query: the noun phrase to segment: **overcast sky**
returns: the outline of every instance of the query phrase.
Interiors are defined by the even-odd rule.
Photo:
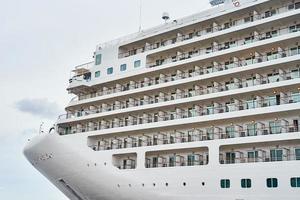
[[[39,126],[43,121],[47,130],[56,120],[58,115],[62,113],[64,108],[72,97],[66,91],[70,72],[74,66],[91,61],[93,52],[97,44],[117,38],[124,35],[136,32],[139,26],[139,0],[4,0],[0,0],[0,106],[1,110],[0,121],[0,199],[7,200],[66,200],[67,198],[61,193],[29,164],[22,154],[22,150],[28,139],[38,134]],[[142,25],[143,29],[163,23],[160,15],[165,11],[169,12],[172,19],[180,18],[200,11],[209,8],[208,0],[143,0]]]

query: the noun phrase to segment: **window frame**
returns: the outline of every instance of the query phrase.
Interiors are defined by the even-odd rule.
[[[141,67],[141,60],[138,60],[134,61],[134,68],[138,68]]]
[[[113,74],[113,70],[114,72],[113,67],[108,67],[107,70],[107,75],[109,75]],[[110,70],[111,70],[111,71],[110,72]]]
[[[300,186],[300,177],[293,177],[291,178],[290,179],[290,184],[292,188],[299,188]]]
[[[220,182],[220,187],[223,189],[227,189],[231,187],[230,180],[231,179],[221,179]]]
[[[266,186],[269,188],[277,188],[278,186],[278,179],[276,178],[267,178],[266,181]]]
[[[241,179],[241,188],[251,188],[252,186],[252,180],[248,178],[244,178],[246,179]]]
[[[96,54],[95,57],[95,65],[100,65],[102,62],[102,54]]]
[[[123,72],[127,70],[127,64],[121,64],[120,67],[120,71]]]
[[[101,75],[101,71],[95,71],[95,75],[94,73],[95,77],[95,78],[99,78]]]

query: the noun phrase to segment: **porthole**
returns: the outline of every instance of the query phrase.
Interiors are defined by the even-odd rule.
[[[186,182],[183,182],[183,186],[186,186]]]
[[[205,182],[202,182],[202,186],[205,186]]]

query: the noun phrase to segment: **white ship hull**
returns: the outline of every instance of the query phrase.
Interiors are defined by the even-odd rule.
[[[72,200],[270,200],[298,200],[300,196],[300,46],[300,0],[227,0],[224,5],[178,20],[97,46],[93,61],[75,67],[67,89],[74,97],[66,108],[66,113],[60,115],[55,127],[56,133],[41,135],[31,141],[25,149],[24,154],[32,164],[38,170]],[[212,4],[217,5],[225,1],[212,0]]]
[[[96,152],[87,147],[84,141],[84,136],[75,135],[63,138],[55,134],[51,134],[38,137],[32,140],[25,149],[24,153],[27,158],[34,166],[38,170],[63,192],[67,196],[73,200],[81,199],[88,200],[172,200],[197,200],[201,199],[210,200],[235,200],[239,199],[248,200],[298,200],[300,193],[299,189],[291,188],[289,177],[294,177],[299,175],[300,163],[296,161],[271,162],[267,163],[236,164],[223,166],[219,165],[195,166],[179,168],[165,168],[147,169],[121,170],[111,165],[111,156],[114,152]],[[265,179],[269,177],[276,177],[280,180],[278,189],[266,188]],[[249,178],[254,179],[252,188],[246,189],[240,187],[240,178]],[[225,178],[231,179],[233,188],[229,190],[220,189],[220,179]],[[300,139],[300,133],[293,133],[284,139]],[[203,145],[203,142],[197,144],[197,141],[194,145]],[[59,180],[64,180],[64,184]],[[182,185],[185,181],[186,186]],[[219,141],[216,146],[220,145]],[[70,188],[66,187],[66,183]]]

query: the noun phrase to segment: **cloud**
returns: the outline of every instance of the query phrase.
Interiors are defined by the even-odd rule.
[[[28,113],[34,116],[37,116],[49,119],[51,119],[54,117],[58,116],[58,115],[61,111],[61,110],[58,105],[54,102],[51,102],[47,99],[23,99],[17,102],[16,101],[15,107],[20,111],[24,113]]]

